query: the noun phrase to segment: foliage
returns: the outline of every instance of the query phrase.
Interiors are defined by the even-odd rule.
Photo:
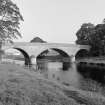
[[[89,45],[90,39],[89,38],[91,37],[89,37],[94,28],[94,25],[90,23],[87,23],[83,24],[79,30],[78,30],[76,34],[77,38],[76,44],[77,43],[78,44],[82,44]]]
[[[19,9],[16,4],[15,4],[10,0],[0,0],[0,41],[7,41],[12,42],[13,39],[19,39],[17,38],[22,36],[21,35],[19,31],[19,27],[20,21],[23,21],[23,18],[19,11]]]
[[[47,42],[38,37],[33,38],[30,42],[33,43],[45,43]]]
[[[91,47],[91,51],[90,52],[92,56],[100,56],[105,55],[105,46],[104,48],[105,44],[105,24],[104,23],[100,24],[94,25],[90,23],[85,23],[85,25],[84,23],[78,31],[77,31],[76,35],[77,37],[76,44],[90,45]]]

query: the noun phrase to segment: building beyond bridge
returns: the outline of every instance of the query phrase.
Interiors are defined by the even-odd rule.
[[[27,65],[31,65],[32,63],[31,57],[35,57],[33,58],[38,59],[36,58],[45,51],[47,50],[51,50],[50,49],[55,51],[62,55],[64,57],[69,57],[71,61],[75,61],[75,58],[78,52],[79,53],[81,51],[86,51],[88,52],[90,48],[90,46],[84,45],[69,44],[55,43],[37,43],[21,42],[16,42],[12,44],[8,43],[3,44],[2,49],[2,50],[6,51],[5,50],[13,48],[11,49],[15,49],[21,52],[24,56],[25,60],[25,64]]]

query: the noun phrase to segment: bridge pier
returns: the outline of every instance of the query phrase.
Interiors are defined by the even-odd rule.
[[[30,66],[31,67],[35,68],[36,70],[37,66],[37,63],[36,58],[33,54],[30,58],[31,63]]]
[[[72,63],[76,62],[75,61],[75,55],[72,55],[70,56],[71,62]]]
[[[31,63],[32,65],[36,65],[36,57],[32,57],[31,59]]]

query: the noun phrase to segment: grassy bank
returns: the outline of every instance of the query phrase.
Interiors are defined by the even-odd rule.
[[[99,93],[90,91],[87,91],[82,89],[78,89],[71,86],[69,87],[67,87],[63,85],[61,85],[55,82],[53,82],[43,78],[43,76],[36,72],[26,70],[17,65],[7,64],[0,64],[0,105],[105,105],[105,97]]]

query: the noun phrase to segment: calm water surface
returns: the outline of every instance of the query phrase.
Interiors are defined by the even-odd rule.
[[[70,67],[69,66],[68,70],[63,70],[63,67],[62,62],[48,62],[46,65],[47,70],[47,74],[49,75],[45,76],[49,79],[54,80],[52,81],[57,81],[63,84],[67,85],[71,85],[77,87],[80,85],[79,82],[82,77],[77,71],[76,64],[74,63],[72,63]]]

